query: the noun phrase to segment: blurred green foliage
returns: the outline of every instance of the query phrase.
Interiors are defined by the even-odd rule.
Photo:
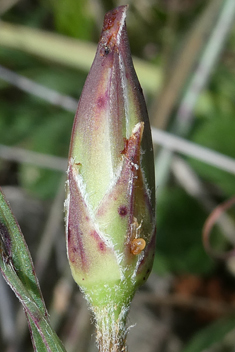
[[[214,261],[208,257],[203,248],[201,238],[202,227],[208,215],[201,204],[178,185],[173,176],[160,192],[161,196],[157,200],[158,233],[156,258],[154,268],[159,273],[164,274],[168,272],[204,275],[213,274],[217,267]],[[166,83],[182,50],[191,32],[193,25],[210,1],[198,0],[178,2],[161,0],[144,2],[131,0],[127,21],[130,43],[133,54],[151,62],[159,67],[163,76],[163,83]],[[11,145],[51,155],[66,157],[68,152],[70,136],[73,120],[73,114],[14,88],[0,79],[0,144]],[[219,61],[202,96],[199,100],[194,112],[194,118],[189,134],[184,138],[235,158],[235,84],[235,67],[234,63],[235,51],[235,26],[233,26]],[[56,0],[45,1],[23,0],[1,15],[3,21],[46,30],[95,43],[99,36],[102,18],[106,11],[120,3],[116,1]],[[36,82],[78,99],[84,83],[87,72],[80,71],[35,57],[24,52],[0,46],[0,64]],[[59,172],[41,169],[32,165],[20,164],[17,171],[18,184],[42,199],[52,199],[56,194],[61,177]],[[215,203],[221,202],[235,194],[235,176],[191,158],[185,158],[208,190],[211,198]],[[161,94],[157,91],[145,95],[150,109]],[[180,97],[170,114],[166,129],[170,129],[180,102]],[[222,250],[226,248],[221,230],[216,229],[217,242]],[[193,73],[191,70],[180,96],[182,96]],[[0,159],[0,172],[6,162]]]
[[[55,29],[60,33],[73,37],[86,40],[91,40],[93,26],[92,19],[89,9],[89,2],[85,0],[79,0],[81,1],[73,0],[66,0],[68,1],[60,0],[49,0],[48,4],[52,11],[54,17]]]
[[[214,263],[205,252],[201,239],[202,224],[206,215],[197,202],[184,191],[178,187],[174,186],[164,190],[158,203],[158,225],[157,250],[156,259],[158,256],[158,252],[166,256],[168,265],[167,270],[170,272],[176,272],[198,274],[205,274],[211,271]],[[156,269],[158,272],[158,268],[156,265]],[[173,226],[174,231],[171,230]]]

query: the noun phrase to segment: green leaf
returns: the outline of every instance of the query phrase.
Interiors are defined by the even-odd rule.
[[[33,346],[35,351],[42,352],[47,352],[47,346],[45,345],[41,336],[38,332],[36,327],[33,323],[33,321],[26,313],[26,316],[28,320],[28,324],[32,341]]]
[[[44,350],[48,352],[65,352],[64,348],[58,337],[52,328],[49,322],[47,314],[43,314],[43,313],[35,301],[30,294],[26,287],[28,287],[20,279],[17,274],[16,269],[14,266],[13,261],[6,252],[7,250],[1,241],[1,246],[0,269],[5,280],[10,286],[22,304],[26,313],[30,327],[30,330],[33,336],[33,342],[35,351],[39,351],[40,352]],[[41,348],[43,345],[43,349]]]
[[[0,188],[0,270],[4,278],[16,295],[22,304],[26,313],[31,333],[35,351],[52,351],[66,351],[50,325],[48,315],[35,272],[30,254],[18,224],[12,213],[10,208]]]
[[[43,314],[46,314],[46,310],[44,301],[40,290],[38,281],[36,277],[35,272],[30,254],[27,246],[18,224],[12,213],[10,208],[1,190],[0,191],[0,223],[1,239],[4,250],[2,254],[3,259],[7,257],[12,264],[15,271],[16,271],[17,275],[26,288],[33,299],[36,303]]]

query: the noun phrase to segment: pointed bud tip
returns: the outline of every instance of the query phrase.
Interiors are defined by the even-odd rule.
[[[100,42],[101,43],[103,48],[104,48],[104,54],[107,54],[106,55],[112,50],[115,45],[119,45],[120,41],[120,38],[122,30],[125,24],[126,14],[127,8],[128,10],[128,5],[124,5],[116,8],[108,12],[105,16],[101,35]]]

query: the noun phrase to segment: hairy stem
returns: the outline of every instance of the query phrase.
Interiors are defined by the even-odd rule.
[[[120,313],[117,312],[118,308],[114,308],[110,306],[106,306],[101,308],[95,308],[94,312],[95,314],[97,334],[96,339],[99,352],[127,352],[126,339],[128,330],[126,326],[126,320],[129,309],[129,307],[123,306]]]

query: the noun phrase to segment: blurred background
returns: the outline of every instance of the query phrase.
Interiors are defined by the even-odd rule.
[[[129,3],[127,26],[135,67],[146,98],[152,127],[155,153],[157,196],[157,245],[153,272],[145,286],[136,294],[129,319],[129,325],[136,325],[129,332],[129,350],[137,352],[235,352],[235,258],[223,255],[235,245],[235,213],[232,207],[217,220],[211,234],[207,233],[207,245],[221,254],[219,260],[207,254],[203,246],[202,235],[204,223],[214,208],[232,197],[235,192],[235,0],[140,0],[124,1],[112,0],[0,0],[0,184],[19,222],[29,247],[53,326],[64,343],[68,352],[96,352],[92,318],[82,297],[71,277],[66,257],[64,236],[63,211],[65,172],[71,129],[78,99],[94,56],[105,13],[116,6]],[[33,351],[22,308],[0,276],[0,350],[6,352],[20,352]]]

